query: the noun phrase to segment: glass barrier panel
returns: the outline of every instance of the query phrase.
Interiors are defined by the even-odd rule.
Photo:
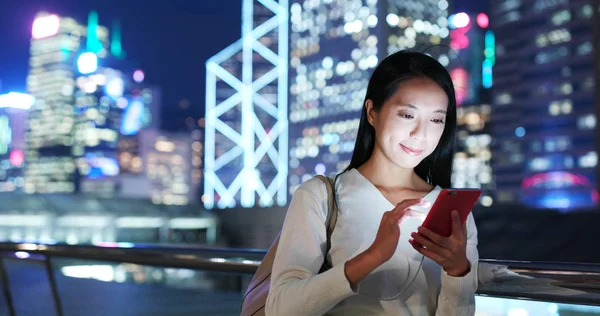
[[[55,309],[51,287],[46,267],[43,261],[26,260],[6,258],[2,258],[3,263],[8,281],[8,285],[14,309],[16,315],[46,315],[50,316],[57,315]],[[0,315],[9,315],[8,308],[5,314]],[[3,307],[0,307],[0,311],[2,311]]]
[[[54,259],[53,264],[58,289],[60,294],[65,316],[88,315],[179,315],[239,315],[241,299],[251,275],[201,271],[147,266],[127,263],[116,263],[82,260],[60,260]]]
[[[549,302],[545,302],[522,300],[480,296],[476,296],[476,312],[475,316],[585,316],[600,315],[600,307],[592,306],[569,304],[558,304]]]

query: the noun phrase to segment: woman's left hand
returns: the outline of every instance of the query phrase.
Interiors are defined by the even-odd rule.
[[[457,211],[453,211],[451,215],[452,217],[452,234],[448,237],[441,236],[424,227],[420,226],[417,232],[411,234],[412,239],[409,241],[415,250],[439,264],[448,275],[456,277],[466,275],[470,270],[470,263],[466,255],[467,234],[466,223],[461,224],[459,216]]]

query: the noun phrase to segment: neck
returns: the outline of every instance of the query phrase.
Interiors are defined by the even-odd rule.
[[[417,188],[416,177],[413,168],[409,169],[398,167],[386,158],[384,154],[375,148],[373,153],[367,162],[356,169],[374,185],[378,187],[391,188]]]

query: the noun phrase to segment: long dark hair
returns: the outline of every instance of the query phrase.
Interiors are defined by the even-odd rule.
[[[451,173],[453,162],[456,127],[456,101],[454,87],[450,76],[446,69],[433,58],[423,53],[408,51],[399,51],[385,58],[376,68],[370,78],[364,102],[354,150],[350,164],[344,172],[361,166],[370,158],[374,150],[376,140],[375,135],[375,130],[368,120],[365,104],[368,99],[372,100],[374,111],[380,111],[386,101],[396,93],[397,88],[401,83],[414,78],[425,77],[435,81],[444,91],[449,99],[444,130],[436,149],[415,168],[416,174],[431,185],[447,188],[451,186]]]

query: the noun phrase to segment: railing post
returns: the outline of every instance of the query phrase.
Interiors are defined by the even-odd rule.
[[[12,297],[9,286],[9,282],[7,274],[4,265],[4,260],[1,256],[0,259],[0,277],[2,280],[2,288],[7,305],[8,312],[10,316],[16,316],[13,304]]]
[[[47,255],[45,257],[44,264],[47,272],[52,293],[53,299],[55,304],[55,308],[57,316],[62,316],[63,314],[62,305],[61,303],[59,294],[56,283],[53,268],[52,270],[51,257]]]

